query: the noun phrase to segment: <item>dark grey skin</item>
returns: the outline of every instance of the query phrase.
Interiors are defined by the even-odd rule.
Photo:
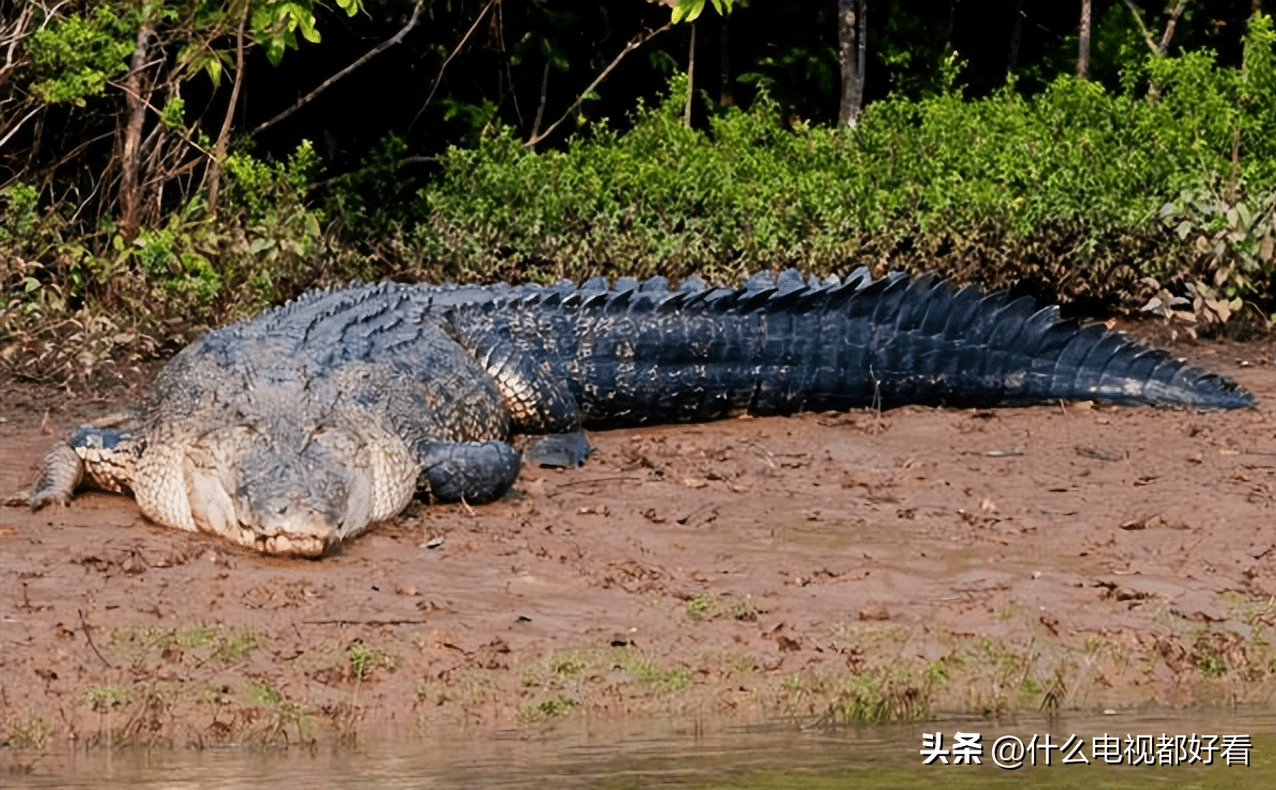
[[[970,287],[958,291],[935,277],[873,279],[862,269],[841,280],[805,280],[793,270],[754,276],[743,289],[709,288],[696,278],[671,291],[663,279],[537,286],[440,287],[386,283],[319,292],[203,336],[178,354],[161,372],[147,401],[121,419],[82,427],[50,452],[29,500],[32,507],[68,500],[82,480],[107,490],[132,492],[145,515],[163,525],[214,534],[270,554],[317,556],[404,508],[417,493],[436,500],[480,502],[498,498],[512,485],[523,462],[564,467],[583,463],[590,449],[582,429],[712,419],[738,413],[773,414],[911,403],[979,407],[1090,399],[1117,403],[1226,408],[1250,407],[1254,399],[1230,381],[1097,327],[1060,322],[1056,309]]]

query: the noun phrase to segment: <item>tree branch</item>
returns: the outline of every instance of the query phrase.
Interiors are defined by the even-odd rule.
[[[1171,13],[1161,40],[1159,48],[1160,52],[1164,54],[1168,51],[1168,47],[1173,35],[1178,19],[1184,11],[1188,0],[1179,0]]]
[[[214,148],[213,156],[208,169],[209,184],[208,203],[208,211],[211,216],[216,214],[219,194],[221,162],[226,153],[229,135],[234,115],[244,78],[246,63],[244,56],[244,35],[249,12],[246,5],[236,36],[236,73],[227,109]]]
[[[24,123],[43,109],[43,106],[38,106],[32,110],[15,124],[2,139],[0,137],[0,148],[2,148],[8,141],[19,129]]]
[[[1090,50],[1092,27],[1092,0],[1082,0],[1079,33],[1077,68],[1077,76],[1083,79],[1089,79]]]
[[[440,84],[444,73],[447,67],[457,54],[461,51],[489,11],[500,0],[490,0],[480,12],[470,27],[441,65],[429,93],[421,107],[414,116],[408,127],[408,134],[410,134],[421,116],[431,103],[434,96]]]
[[[687,74],[688,85],[683,120],[684,126],[690,127],[694,94],[695,47],[696,43],[696,23],[693,19],[690,23],[690,38]]]
[[[1131,0],[1122,0],[1130,11],[1139,30],[1149,48],[1155,53],[1160,54],[1160,50],[1157,46],[1139,11]]]
[[[531,136],[534,137],[539,133],[540,127],[543,120],[543,115],[547,100],[547,94],[548,80],[551,64],[547,59],[544,69],[542,79],[540,95],[540,101],[531,132]]]
[[[670,29],[670,25],[666,24],[660,28],[652,30],[645,31],[630,41],[605,69],[588,86],[557,121],[552,124],[542,133],[523,142],[525,147],[532,148],[547,137],[580,106],[586,96],[596,88],[618,65],[625,56],[659,34]]]
[[[282,121],[316,98],[333,85],[387,49],[397,44],[416,26],[424,3],[419,1],[415,6],[411,18],[403,28],[390,38],[373,48],[348,66],[327,79],[309,93],[299,99],[291,106],[270,119],[253,128],[248,134],[253,136]]]
[[[1178,20],[1186,8],[1187,0],[1178,0],[1168,19],[1166,27],[1159,44],[1154,39],[1149,29],[1142,18],[1141,13],[1131,0],[1123,0],[1123,2],[1130,11],[1149,49],[1156,55],[1165,55],[1172,37]]]

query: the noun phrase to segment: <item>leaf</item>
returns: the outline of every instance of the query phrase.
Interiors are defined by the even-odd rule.
[[[1242,227],[1248,228],[1253,222],[1253,213],[1247,204],[1242,202],[1236,205],[1235,210],[1238,224]]]
[[[315,17],[312,15],[301,15],[297,20],[303,37],[308,41],[312,43],[320,43],[320,32],[315,28]]]
[[[1164,314],[1164,304],[1160,298],[1154,296],[1149,299],[1147,303],[1140,308],[1140,312],[1154,312],[1160,314]]]
[[[272,66],[277,66],[281,63],[286,47],[284,40],[280,37],[271,37],[268,41],[266,51],[267,57]]]
[[[706,0],[678,0],[677,5],[673,8],[671,16],[671,24],[678,24],[682,22],[692,22],[702,14]]]

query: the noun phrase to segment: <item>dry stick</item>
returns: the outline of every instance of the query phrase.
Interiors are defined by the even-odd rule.
[[[157,116],[162,117],[162,110],[150,101],[149,97],[135,91],[128,84],[108,80],[108,84],[118,89],[130,97],[135,97],[149,110]],[[205,149],[187,135],[183,135],[181,139],[188,145],[208,157],[212,157],[212,151]],[[67,156],[63,161],[68,161],[74,157]],[[88,145],[87,144],[80,146],[80,150]]]
[[[418,2],[408,23],[392,37],[381,43],[349,65],[326,80],[309,93],[299,99],[291,106],[270,119],[260,124],[249,132],[249,136],[253,136],[285,119],[316,98],[330,87],[390,47],[400,42],[417,24],[422,8],[423,2]]]
[[[89,646],[107,668],[113,668],[110,662],[102,656],[92,639],[89,628],[87,624],[82,610],[77,610],[84,635]]]
[[[525,142],[524,146],[529,148],[533,147],[546,138],[578,108],[586,96],[606,78],[618,65],[625,56],[657,35],[670,29],[667,24],[658,29],[646,31],[628,43],[625,47],[601,73],[590,84],[572,104],[562,116],[539,135],[531,138]]]
[[[246,6],[236,34],[236,73],[228,106],[214,148],[213,156],[207,172],[209,182],[208,203],[208,213],[212,215],[216,214],[219,194],[221,162],[226,153],[228,140],[234,115],[244,78],[246,62],[244,56],[244,35],[249,12]]]
[[[686,102],[685,104],[683,121],[685,127],[691,127],[691,122],[692,108],[694,93],[694,78],[696,35],[697,27],[694,21],[691,24],[687,76],[688,81]]]
[[[536,137],[539,132],[540,126],[543,120],[543,115],[547,100],[547,92],[548,78],[551,65],[548,60],[545,65],[542,80],[540,96],[540,103],[536,114],[531,132],[531,137]]]
[[[488,4],[483,8],[470,27],[441,65],[425,101],[414,117],[408,128],[409,136],[418,120],[430,104],[440,84],[444,73],[447,67],[454,58],[464,47],[488,12],[500,0],[489,0]]]
[[[27,31],[27,26],[32,14],[31,4],[26,4],[18,18],[13,23],[11,27],[5,30],[6,34],[12,30],[12,35],[4,41],[0,45],[7,47],[4,65],[0,70],[0,80],[4,80],[4,75],[15,68],[14,59],[14,53],[19,43],[30,35]]]
[[[505,94],[510,96],[520,129],[525,124],[518,101],[518,95],[504,39],[503,5],[498,4],[495,10],[493,22],[497,32],[495,37],[504,68],[509,87],[508,93],[503,92],[498,100],[498,105],[503,102]]]
[[[24,123],[39,112],[44,107],[36,107],[13,126],[13,128],[2,138],[0,138],[0,148],[2,148],[8,141],[21,127]]]

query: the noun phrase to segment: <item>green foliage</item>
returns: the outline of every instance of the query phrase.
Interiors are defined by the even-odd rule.
[[[303,139],[287,161],[272,163],[257,159],[246,153],[232,153],[224,163],[228,203],[240,211],[249,223],[259,223],[281,209],[304,205],[310,183],[318,169],[318,158],[310,141]]]
[[[321,39],[313,12],[314,0],[264,0],[254,4],[251,14],[251,28],[255,39],[265,50],[268,59],[274,67],[280,64],[287,49],[298,49],[297,33],[309,43],[318,43]],[[336,4],[350,17],[362,9],[362,0],[336,0]]]
[[[10,242],[27,238],[30,234],[38,218],[36,210],[39,192],[31,185],[17,182],[0,189],[0,243]]]
[[[226,204],[215,222],[207,216],[201,197],[196,197],[168,216],[163,226],[142,228],[132,240],[126,240],[107,224],[102,231],[111,241],[105,250],[95,253],[66,231],[66,220],[56,211],[40,211],[36,189],[17,182],[0,191],[0,285],[12,297],[0,306],[0,336],[21,336],[31,329],[46,326],[73,305],[112,313],[118,323],[136,323],[152,329],[158,323],[194,329],[253,312],[321,281],[329,241],[324,237],[322,212],[307,205],[310,186],[319,164],[311,145],[304,141],[285,162],[267,162],[240,151],[226,158]],[[348,278],[352,271],[335,274]]]
[[[964,97],[962,62],[951,53],[930,70],[922,100],[896,96],[868,103],[854,130],[806,123],[764,90],[750,108],[714,107],[702,127],[683,123],[687,78],[674,67],[665,100],[637,106],[623,131],[601,124],[586,126],[559,149],[535,152],[499,120],[495,102],[440,99],[446,114],[468,130],[466,142],[432,158],[413,155],[404,137],[390,135],[356,168],[315,193],[320,158],[306,140],[282,160],[235,148],[222,162],[223,201],[212,220],[200,192],[164,192],[165,213],[125,239],[104,212],[45,202],[53,189],[34,176],[10,178],[0,193],[0,336],[7,340],[85,310],[84,328],[107,311],[120,323],[172,335],[177,318],[192,329],[243,315],[312,287],[357,277],[547,280],[605,275],[735,278],[761,268],[796,266],[817,274],[858,266],[936,270],[962,281],[1046,283],[1058,299],[1097,298],[1135,308],[1157,301],[1165,314],[1208,311],[1221,320],[1244,304],[1268,304],[1276,295],[1276,39],[1269,16],[1256,15],[1246,33],[1242,68],[1221,67],[1211,51],[1153,57],[1129,44],[1127,30],[1108,43],[1130,53],[1116,91],[1065,74],[1028,97],[1011,81],[986,97]],[[137,24],[101,5],[91,16],[54,18],[28,43],[47,101],[84,101],[123,68]],[[205,44],[177,50],[170,73],[220,78],[227,61],[225,43],[237,27],[230,4],[197,2],[190,25],[209,34]],[[314,33],[313,2],[272,0],[233,7],[252,14],[253,41],[278,55]],[[172,131],[182,152],[210,148],[175,90],[155,93],[148,123],[162,136]],[[772,55],[794,85],[834,79],[832,54],[801,46]],[[514,48],[519,57],[562,69],[565,56],[544,37],[530,36]],[[48,349],[87,347],[50,339]]]
[[[123,250],[126,260],[131,259],[146,279],[156,287],[159,295],[167,301],[177,301],[183,304],[208,304],[221,290],[221,278],[208,259],[197,251],[198,241],[190,228],[184,228],[175,217],[166,228],[142,231],[133,241],[129,249]]]
[[[360,641],[356,640],[350,646],[347,652],[347,658],[349,677],[356,680],[365,680],[370,678],[377,669],[395,670],[402,662],[401,658],[378,649],[366,645]]]
[[[450,148],[440,159],[441,175],[417,195],[412,237],[421,255],[459,276],[484,277],[515,271],[535,280],[594,274],[733,275],[760,268],[791,264],[820,273],[868,261],[941,272],[994,285],[1023,280],[1051,283],[1062,298],[1099,297],[1134,307],[1147,300],[1152,284],[1210,282],[1226,296],[1273,296],[1273,207],[1276,203],[1276,91],[1272,91],[1271,21],[1260,15],[1250,29],[1244,70],[1220,68],[1210,52],[1147,59],[1128,91],[1114,93],[1093,82],[1062,75],[1031,99],[1014,92],[1012,84],[985,99],[965,99],[956,87],[957,61],[949,60],[938,94],[917,102],[896,97],[868,105],[853,132],[795,123],[785,132],[778,108],[764,96],[749,111],[725,107],[704,131],[685,127],[681,120],[686,78],[675,75],[663,104],[638,108],[626,133],[598,127],[576,137],[561,151],[531,153],[506,129],[498,129],[469,148]],[[1159,95],[1139,96],[1143,81],[1158,85]]]
[[[693,22],[702,14],[707,0],[677,0],[671,11],[671,24],[678,24],[682,22]],[[712,5],[717,13],[724,16],[731,12],[735,0],[711,0]]]
[[[134,48],[133,33],[136,29],[136,20],[129,15],[120,16],[107,4],[96,6],[91,16],[72,15],[54,19],[46,26],[34,32],[28,45],[34,79],[30,90],[47,104],[68,103],[83,106],[86,98],[101,95],[109,79],[126,71],[128,67],[126,60]]]

